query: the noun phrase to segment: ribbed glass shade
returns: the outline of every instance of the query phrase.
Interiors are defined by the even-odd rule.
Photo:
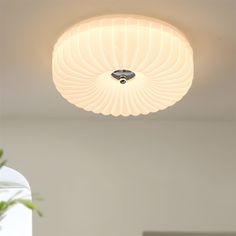
[[[175,28],[164,22],[151,18],[134,15],[110,15],[93,18],[82,22],[71,28],[62,35],[54,46],[52,66],[53,64],[53,79],[56,86],[61,95],[71,103],[86,110],[106,115],[123,116],[146,114],[164,109],[180,100],[187,92],[191,85],[193,77],[193,55],[191,47],[185,37]],[[117,79],[113,77],[112,73],[118,70],[128,70],[136,76],[122,83]]]

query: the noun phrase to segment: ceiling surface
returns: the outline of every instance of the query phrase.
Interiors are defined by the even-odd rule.
[[[121,13],[139,14],[158,18],[176,26],[187,36],[193,48],[194,54],[195,71],[193,84],[188,94],[177,104],[165,110],[145,116],[133,117],[121,119],[187,120],[235,120],[235,111],[236,89],[235,83],[236,41],[236,18],[235,14],[236,6],[236,1],[232,0],[115,0],[41,0],[34,1],[29,0],[0,0],[0,81],[1,115],[6,118],[10,117],[17,118],[26,117],[41,118],[106,119],[118,119],[120,118],[106,117],[87,112],[72,105],[62,98],[56,89],[52,81],[51,64],[53,45],[62,32],[75,23],[90,17],[104,14]]]

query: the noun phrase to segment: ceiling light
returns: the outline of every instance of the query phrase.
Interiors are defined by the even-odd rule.
[[[123,116],[146,114],[164,109],[174,104],[182,98],[187,92],[191,85],[193,77],[193,55],[191,46],[183,34],[174,27],[164,22],[155,19],[142,16],[132,15],[107,15],[93,18],[83,21],[66,31],[58,40],[54,47],[52,64],[53,68],[53,79],[57,89],[63,97],[71,103],[86,110],[106,115]]]

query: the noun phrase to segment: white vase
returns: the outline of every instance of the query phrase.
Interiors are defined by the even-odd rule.
[[[0,222],[0,236],[32,236],[32,212],[28,209],[20,205],[16,205],[9,210],[6,214],[4,218]],[[7,167],[0,168],[0,201],[5,201],[17,194],[16,198],[20,198],[31,199],[31,192],[30,187],[25,177],[18,172],[12,169]]]

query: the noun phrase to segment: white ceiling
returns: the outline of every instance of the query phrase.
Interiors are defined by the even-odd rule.
[[[1,103],[1,114],[5,117],[56,118],[91,119],[97,118],[106,119],[113,119],[91,113],[75,107],[63,99],[56,90],[52,81],[51,68],[51,56],[53,46],[59,35],[68,27],[81,20],[96,15],[116,13],[124,13],[141,14],[158,18],[171,23],[185,33],[194,50],[195,72],[193,85],[189,93],[176,105],[158,113],[145,116],[136,117],[130,119],[203,120],[235,120],[235,111],[236,89],[235,83],[236,41],[236,1],[231,0],[100,0],[5,0],[0,0],[0,73],[1,85],[0,89]]]

